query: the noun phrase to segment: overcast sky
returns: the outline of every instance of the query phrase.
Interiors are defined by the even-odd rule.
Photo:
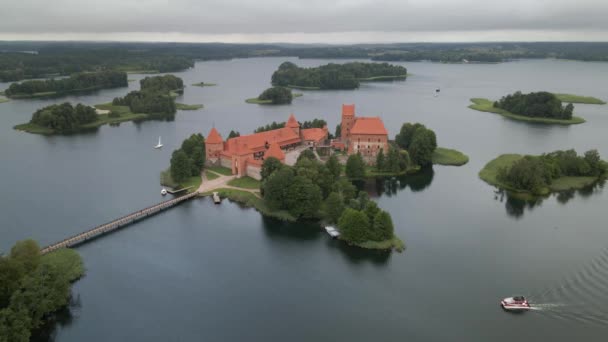
[[[0,10],[0,40],[112,40],[135,41],[185,41],[332,43],[439,41],[537,41],[541,40],[564,41],[608,41],[608,0],[351,0],[95,0],[3,0]]]

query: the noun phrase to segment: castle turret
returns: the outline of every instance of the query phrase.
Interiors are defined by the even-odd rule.
[[[291,114],[287,122],[285,127],[292,129],[296,135],[300,136],[300,126],[295,117],[293,114]]]
[[[219,133],[215,128],[212,128],[207,137],[205,142],[206,150],[206,154],[207,158],[212,159],[219,158],[219,155],[223,149],[224,142],[223,139]]]
[[[350,133],[355,121],[355,105],[353,104],[348,105],[344,104],[342,106],[341,129],[341,141],[347,144],[350,139]]]

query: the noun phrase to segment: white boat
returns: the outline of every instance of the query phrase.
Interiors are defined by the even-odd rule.
[[[522,296],[516,296],[512,297],[505,298],[501,301],[501,305],[504,310],[511,311],[524,311],[529,310],[532,308],[531,307],[527,300]]]
[[[340,234],[338,230],[335,227],[331,226],[325,226],[325,229],[328,234],[334,239],[340,236]]]
[[[164,187],[161,191],[161,195],[165,196],[168,192]]]
[[[161,138],[159,135],[159,140],[157,145],[153,147],[156,149],[159,149],[163,147],[163,144],[161,142]]]

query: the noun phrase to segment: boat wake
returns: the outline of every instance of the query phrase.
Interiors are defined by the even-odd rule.
[[[555,286],[549,288],[538,294],[530,296],[531,309],[556,319],[603,326],[608,325],[608,248],[605,248],[600,255],[578,271]]]

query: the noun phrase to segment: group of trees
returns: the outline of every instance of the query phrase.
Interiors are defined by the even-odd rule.
[[[399,133],[395,136],[395,142],[399,147],[408,151],[410,159],[414,163],[423,167],[432,165],[432,157],[437,145],[436,136],[433,130],[428,129],[423,125],[419,123],[412,124],[410,123],[406,123],[402,125]]]
[[[550,118],[568,120],[572,118],[574,106],[570,103],[565,106],[563,106],[561,101],[554,94],[547,92],[534,92],[527,94],[522,94],[519,90],[513,94],[505,96],[498,101],[494,102],[494,107],[506,110],[512,113],[525,116]]]
[[[54,92],[60,94],[83,90],[122,87],[128,86],[127,74],[124,72],[108,70],[107,71],[80,73],[75,74],[67,78],[62,79],[34,80],[26,81],[19,83],[13,83],[5,91],[5,95],[9,97],[24,95],[32,95],[38,93]]]
[[[133,91],[122,97],[118,97],[113,100],[112,104],[116,106],[128,106],[131,112],[148,114],[148,118],[157,119],[173,120],[176,112],[176,104],[169,92],[183,89],[183,80],[173,75],[165,75],[163,76],[147,77],[140,81],[141,90],[137,91]]]
[[[64,103],[51,105],[38,110],[33,114],[30,123],[33,124],[51,129],[58,132],[71,132],[80,129],[82,125],[96,121],[98,117],[94,108],[86,105],[80,104],[73,106],[70,103],[66,102]]]
[[[515,188],[530,191],[534,193],[541,193],[543,189],[547,188],[554,179],[565,176],[588,176],[597,177],[605,175],[608,171],[608,164],[601,160],[600,156],[597,150],[590,150],[585,152],[583,156],[578,156],[575,150],[568,150],[564,151],[557,151],[539,156],[526,156],[516,161],[509,167],[499,169],[497,176],[498,180]]]
[[[399,151],[397,148],[389,147],[387,155],[386,156],[381,148],[376,157],[376,163],[375,165],[377,170],[382,172],[399,173],[406,170],[411,163],[410,160],[409,155],[407,151]]]
[[[341,234],[341,238],[351,242],[359,243],[367,241],[383,241],[393,238],[394,234],[394,228],[392,219],[389,213],[380,209],[375,202],[369,200],[365,192],[360,192],[357,199],[349,201],[349,205],[345,207],[338,220],[337,224],[340,229]]]
[[[293,99],[293,95],[290,89],[285,87],[275,86],[270,88],[269,88],[262,92],[258,97],[259,100],[270,100],[272,104],[291,104]]]
[[[316,119],[316,118],[310,121],[306,121],[299,123],[301,129],[316,128],[322,128],[327,125],[326,121],[322,119]],[[254,131],[254,133],[264,132],[266,131],[273,130],[285,127],[286,122],[280,122],[278,123],[274,121],[272,123],[267,125],[258,127]]]
[[[276,86],[282,86],[309,87],[323,89],[354,89],[359,87],[359,83],[361,79],[371,78],[381,76],[405,76],[407,73],[407,69],[401,66],[391,65],[387,63],[368,63],[354,62],[342,64],[336,64],[332,63],[318,67],[306,68],[302,68],[290,62],[283,62],[273,74],[271,80],[272,84]]]
[[[199,175],[205,163],[206,159],[205,140],[203,136],[200,134],[193,134],[182,143],[181,147],[173,152],[170,162],[170,172],[172,180],[178,183],[182,183],[190,177]]]
[[[0,342],[25,342],[30,341],[32,331],[40,327],[48,316],[68,304],[70,296],[70,286],[72,282],[82,275],[82,262],[74,251],[69,259],[63,259],[61,263],[50,262],[41,256],[39,246],[32,240],[16,242],[7,256],[0,256]],[[61,257],[65,258],[66,254]]]
[[[261,126],[255,129],[254,132],[254,133],[258,133],[268,131],[286,127],[285,126],[286,122],[280,122],[278,123],[274,121],[270,124],[266,124],[265,126]]]
[[[231,130],[228,136],[228,139],[238,137],[241,135],[240,132],[232,130]]]

